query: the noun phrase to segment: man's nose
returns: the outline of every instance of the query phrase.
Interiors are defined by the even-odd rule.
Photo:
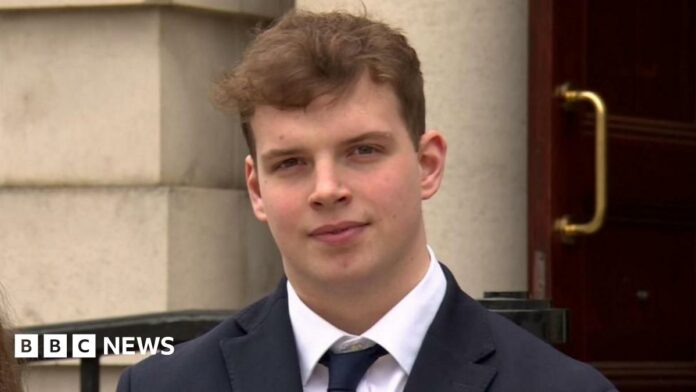
[[[315,165],[315,180],[313,189],[308,200],[312,207],[319,208],[323,208],[333,206],[339,204],[347,204],[351,199],[351,193],[348,187],[346,187],[341,175],[334,164],[325,163]]]

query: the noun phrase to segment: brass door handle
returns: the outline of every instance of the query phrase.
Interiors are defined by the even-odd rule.
[[[572,237],[580,235],[587,235],[597,232],[603,224],[607,205],[607,134],[606,121],[607,113],[605,105],[603,101],[599,95],[590,91],[585,91],[571,90],[567,83],[557,88],[556,94],[569,104],[579,101],[589,101],[594,107],[596,113],[595,132],[595,207],[592,219],[586,223],[571,223],[569,216],[565,215],[554,222],[554,228],[559,231],[565,237]]]

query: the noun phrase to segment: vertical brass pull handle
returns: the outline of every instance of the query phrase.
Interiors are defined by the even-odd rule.
[[[568,237],[591,234],[597,232],[601,227],[604,221],[607,203],[607,134],[606,121],[607,113],[605,105],[600,96],[593,92],[589,91],[570,90],[568,86],[569,85],[565,84],[557,89],[557,95],[563,99],[566,103],[571,104],[578,101],[589,101],[594,107],[596,113],[595,134],[595,207],[592,219],[586,223],[571,223],[570,219],[567,215],[556,220],[554,224],[555,229],[561,232],[563,236]]]

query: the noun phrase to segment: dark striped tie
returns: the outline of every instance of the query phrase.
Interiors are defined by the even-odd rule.
[[[375,345],[371,347],[363,350],[344,353],[333,353],[329,349],[320,360],[320,363],[328,367],[329,371],[329,382],[327,392],[355,392],[360,381],[368,369],[378,358],[387,353],[380,345]]]

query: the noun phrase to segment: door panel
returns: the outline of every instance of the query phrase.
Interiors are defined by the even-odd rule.
[[[690,361],[694,359],[694,306],[693,235],[691,231],[668,225],[656,227],[651,223],[617,222],[611,221],[597,237],[588,255],[588,276],[602,276],[602,279],[589,279],[587,308],[588,318],[586,356],[593,361]]]
[[[613,113],[620,115],[688,122],[694,123],[694,55],[696,51],[692,1],[669,0],[665,1],[592,0],[587,2],[586,65],[587,85],[603,93],[606,100],[611,103]]]
[[[561,349],[577,358],[594,363],[624,391],[659,391],[696,390],[696,2],[685,0],[578,0],[574,1],[532,0],[530,4],[529,146],[529,246],[530,286],[535,297],[552,298],[554,306],[570,308],[570,339]],[[594,91],[604,98],[608,111],[608,207],[604,227],[594,235],[564,240],[553,228],[554,220],[568,213],[574,222],[585,222],[592,216],[594,203],[594,118],[590,106],[578,105],[568,112],[554,94],[554,88],[567,81],[575,88]]]

